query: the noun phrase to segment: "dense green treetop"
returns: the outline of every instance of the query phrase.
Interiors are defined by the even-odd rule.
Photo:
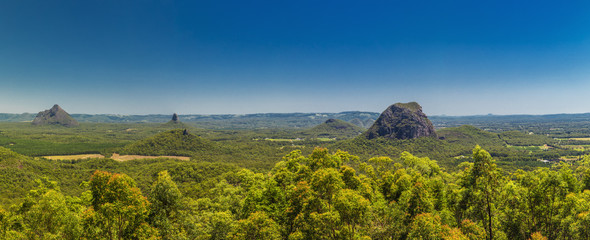
[[[458,171],[450,173],[441,168],[435,160],[402,152],[399,158],[381,157],[361,158],[342,151],[331,152],[324,148],[317,148],[307,155],[298,150],[285,155],[270,171],[254,172],[248,169],[202,163],[151,161],[162,165],[145,165],[147,161],[119,163],[85,161],[85,164],[95,163],[114,171],[124,169],[130,174],[96,171],[89,173],[81,187],[83,191],[76,194],[64,194],[60,182],[43,177],[35,181],[25,197],[11,205],[0,207],[0,239],[254,239],[523,239],[587,239],[590,235],[590,157],[586,156],[574,165],[563,163],[529,172],[519,171],[508,173],[496,165],[494,157],[478,145],[472,151],[470,160],[460,164]],[[33,160],[0,147],[0,169],[19,169],[21,162],[26,170],[28,162]],[[147,176],[132,168],[142,164]]]

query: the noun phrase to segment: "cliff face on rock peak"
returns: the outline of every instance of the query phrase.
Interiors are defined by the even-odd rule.
[[[60,125],[64,126],[69,127],[79,126],[79,123],[57,104],[55,104],[52,108],[38,113],[35,118],[32,122],[33,125]]]
[[[434,127],[428,118],[422,111],[422,107],[417,102],[411,102],[409,103],[397,103],[390,106],[384,111],[370,128],[365,132],[364,136],[368,139],[372,139],[382,137],[393,139],[412,139],[420,137],[437,137]]]

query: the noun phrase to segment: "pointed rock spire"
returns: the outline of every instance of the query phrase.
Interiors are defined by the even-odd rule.
[[[36,125],[47,125],[51,124],[56,125],[60,125],[68,127],[78,126],[80,124],[76,120],[69,115],[66,111],[62,109],[59,105],[55,104],[52,108],[44,111],[39,112],[31,124]]]

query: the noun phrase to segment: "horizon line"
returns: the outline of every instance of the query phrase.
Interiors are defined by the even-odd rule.
[[[371,113],[382,114],[379,112],[367,111],[353,110],[348,111],[334,112],[267,112],[245,113],[192,113],[180,114],[175,112],[169,113],[158,113],[136,114],[105,113],[67,113],[73,115],[107,115],[130,116],[148,116],[163,115],[163,116],[176,114],[180,116],[192,116],[199,115],[204,116],[227,115],[231,115],[235,116],[240,115],[246,115],[269,114],[336,114],[357,112],[362,113]],[[493,116],[497,117],[510,116],[537,116],[560,115],[577,115],[590,114],[590,112],[586,112],[568,113],[563,112],[561,113],[530,114],[525,113],[507,114],[494,114],[490,113],[486,114],[460,115],[436,114],[438,115],[427,115],[427,117],[480,117]],[[0,114],[12,114],[16,115],[29,114],[39,114],[28,112],[16,113],[0,112]]]

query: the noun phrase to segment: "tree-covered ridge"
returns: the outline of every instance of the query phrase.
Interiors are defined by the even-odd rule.
[[[295,150],[284,157],[270,172],[257,173],[244,169],[217,174],[215,181],[199,182],[200,188],[188,192],[183,172],[175,170],[158,172],[149,186],[142,191],[129,175],[96,171],[85,185],[86,191],[78,196],[69,196],[63,193],[56,182],[41,179],[24,201],[7,209],[0,209],[0,239],[146,239],[150,238],[173,239],[588,239],[590,235],[590,156],[574,167],[565,163],[529,172],[518,171],[509,175],[501,170],[488,152],[477,146],[472,151],[472,162],[463,163],[459,172],[449,173],[440,167],[437,162],[426,157],[417,157],[405,151],[399,158],[377,157],[365,160],[341,151],[330,153],[327,149],[317,148],[309,156]],[[11,157],[9,151],[1,157]]]
[[[308,136],[314,138],[330,138],[343,139],[356,137],[365,131],[365,129],[348,122],[342,120],[336,119],[329,119],[323,123],[316,126],[303,132],[304,136]]]
[[[24,156],[13,152],[8,149],[0,147],[0,206],[7,207],[24,199],[29,191],[39,184],[36,180],[45,178],[55,180],[64,194],[76,196],[81,194],[85,190],[79,185],[88,180],[94,171],[98,170],[119,173],[124,173],[130,176],[137,182],[137,186],[144,191],[148,189],[158,172],[166,170],[172,174],[180,189],[189,196],[198,196],[202,193],[202,189],[210,188],[212,182],[217,182],[222,175],[228,172],[235,171],[237,167],[228,164],[199,161],[189,161],[175,160],[166,158],[119,162],[111,159],[90,159],[66,161],[58,161]]]
[[[51,168],[41,162],[36,162],[32,161],[27,157],[14,152],[6,148],[0,147],[0,187],[0,206],[10,203],[14,200],[22,197],[29,190],[35,186],[35,180],[39,178],[38,169],[42,169],[44,168],[49,169]]]
[[[145,139],[137,141],[124,147],[120,152],[122,154],[132,154],[156,156],[192,156],[197,152],[206,152],[214,150],[217,148],[216,144],[207,140],[189,133],[186,129],[176,129],[167,131]]]

